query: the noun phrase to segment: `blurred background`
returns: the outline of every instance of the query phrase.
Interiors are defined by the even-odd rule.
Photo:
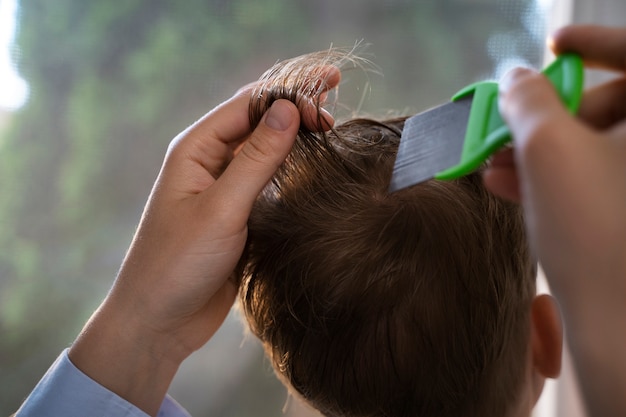
[[[477,80],[500,77],[509,67],[520,65],[542,67],[548,56],[544,48],[547,31],[571,21],[614,22],[615,16],[626,16],[622,0],[517,0],[188,0],[181,2],[154,0],[99,1],[91,0],[0,0],[0,416],[14,412],[59,353],[67,347],[110,287],[134,231],[169,141],[180,131],[279,60],[335,46],[367,45],[366,56],[378,66],[382,74],[347,72],[340,88],[338,118],[356,113],[383,116],[389,112],[411,114],[446,101],[461,87]],[[255,417],[308,414],[295,400],[288,398],[254,339],[246,335],[238,315],[234,312],[210,343],[185,363],[171,388],[171,394],[195,416]],[[562,412],[574,388],[552,389],[543,415],[576,415]]]

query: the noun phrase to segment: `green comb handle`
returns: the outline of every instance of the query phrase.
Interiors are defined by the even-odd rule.
[[[511,140],[511,133],[499,114],[498,105],[498,84],[494,82],[479,82],[463,88],[451,100],[456,101],[469,95],[473,95],[471,108],[460,163],[434,175],[438,179],[452,179],[468,174],[480,166],[491,154]],[[570,113],[576,113],[581,100],[584,81],[584,75],[582,59],[578,55],[570,54],[563,54],[547,67],[542,72],[553,84]]]

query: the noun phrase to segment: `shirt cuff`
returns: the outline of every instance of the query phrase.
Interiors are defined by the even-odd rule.
[[[93,380],[73,365],[68,356],[67,348],[57,359],[46,373],[18,411],[15,417],[35,417],[50,416],[81,417],[88,415],[95,417],[107,417],[111,416],[128,417],[149,417],[146,413]],[[164,400],[158,413],[158,417],[191,417],[188,413],[168,395]]]

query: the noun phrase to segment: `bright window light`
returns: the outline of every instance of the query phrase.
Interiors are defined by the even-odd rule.
[[[27,101],[29,89],[28,85],[24,79],[18,74],[14,64],[12,54],[16,25],[16,18],[18,5],[16,0],[0,0],[0,108],[11,111],[19,108]]]

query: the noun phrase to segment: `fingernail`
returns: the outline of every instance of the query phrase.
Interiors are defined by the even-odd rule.
[[[266,125],[274,130],[283,131],[287,129],[291,124],[293,120],[293,116],[290,107],[288,103],[284,101],[278,100],[273,103],[268,111],[266,115],[265,122]]]

